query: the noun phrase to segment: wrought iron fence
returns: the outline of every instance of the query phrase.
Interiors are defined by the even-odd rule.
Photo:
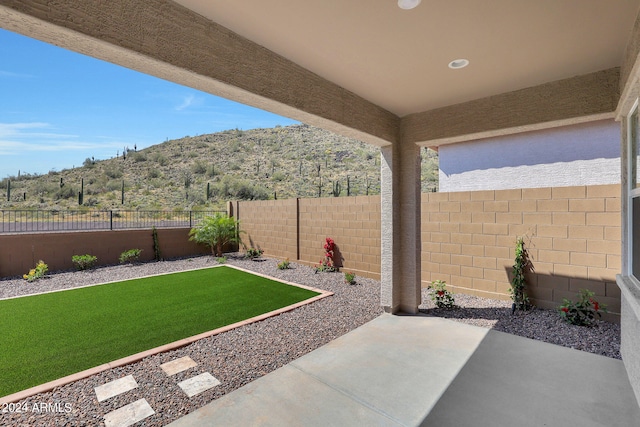
[[[1,223],[0,233],[33,232],[92,230],[106,230],[150,228],[154,226],[158,228],[165,227],[193,227],[200,223],[203,218],[219,213],[223,213],[227,211],[161,211],[115,210],[0,210],[1,215],[0,219]]]

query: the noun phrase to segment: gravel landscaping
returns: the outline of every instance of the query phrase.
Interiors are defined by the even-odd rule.
[[[315,273],[312,268],[293,263],[290,270],[276,270],[277,259],[267,259],[260,261],[245,260],[238,254],[230,254],[228,263],[278,278],[330,291],[335,295],[278,316],[199,341],[182,348],[148,357],[133,364],[110,370],[19,402],[17,407],[27,410],[0,412],[0,425],[17,426],[87,426],[104,425],[103,415],[140,399],[146,399],[156,413],[140,424],[147,426],[162,426],[280,367],[379,316],[382,312],[379,302],[379,281],[357,277],[357,285],[345,285],[342,273]],[[538,310],[512,315],[510,301],[498,301],[456,294],[456,303],[461,307],[450,310],[435,309],[427,291],[423,290],[423,304],[420,308],[425,313],[599,354],[620,359],[620,326],[599,321],[592,329],[563,323],[557,313],[547,310]],[[20,279],[0,280],[0,298],[4,298],[132,278],[154,274],[206,267],[218,264],[211,256],[136,265],[104,267],[85,272],[66,272],[54,274],[32,283]],[[101,402],[97,402],[94,387],[132,374],[138,384],[138,388]],[[176,383],[207,371],[221,381],[220,385],[190,398],[177,387]],[[184,356],[190,356],[198,365],[168,378],[158,366]],[[42,411],[33,410],[44,405],[49,405]]]

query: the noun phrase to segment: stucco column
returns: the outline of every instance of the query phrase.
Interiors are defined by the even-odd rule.
[[[381,148],[381,304],[388,313],[417,313],[421,300],[420,257],[421,240],[420,235],[421,205],[420,182],[420,150],[417,145],[410,143],[398,143]]]

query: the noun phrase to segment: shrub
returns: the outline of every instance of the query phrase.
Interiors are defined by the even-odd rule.
[[[142,251],[141,249],[131,249],[125,251],[120,254],[119,259],[120,263],[132,263],[138,261],[139,258]]]
[[[316,272],[330,272],[337,271],[333,258],[334,256],[335,242],[329,236],[325,240],[324,251],[325,249],[325,257],[314,267]]]
[[[48,266],[41,260],[39,260],[35,268],[30,270],[27,274],[23,275],[23,279],[27,280],[28,282],[32,282],[40,278],[44,277],[44,276],[48,270]]]
[[[97,257],[89,254],[83,255],[72,255],[72,261],[78,270],[85,270],[89,269],[93,267],[97,261]]]
[[[432,300],[435,304],[437,308],[445,308],[450,309],[456,307],[455,300],[453,296],[446,288],[446,281],[437,280],[432,282],[428,289],[432,290],[430,294]]]
[[[137,163],[147,161],[147,157],[144,153],[140,152],[138,152],[133,155],[133,161]]]
[[[107,177],[113,179],[117,179],[122,177],[123,175],[122,171],[115,166],[108,166],[110,167],[106,167],[104,172]]]
[[[345,283],[352,285],[356,284],[356,280],[355,279],[356,277],[355,273],[351,272],[346,272],[344,273]]]
[[[221,213],[217,213],[213,216],[205,217],[200,224],[190,230],[190,240],[209,246],[212,251],[212,255],[220,257],[224,246],[229,243],[235,243],[239,242],[239,222],[234,218]]]
[[[606,306],[604,304],[600,304],[594,297],[595,293],[586,289],[582,289],[578,295],[580,301],[576,302],[573,302],[565,298],[562,305],[558,307],[559,314],[565,321],[571,324],[581,326],[592,326],[595,320],[595,316],[601,317],[601,312],[607,312]]]
[[[259,249],[253,248],[249,248],[246,252],[246,257],[252,259],[260,257],[263,253],[264,252],[263,250],[258,248]]]
[[[205,174],[207,170],[207,166],[205,162],[201,160],[196,160],[192,166],[192,169],[193,173],[200,175],[201,174]]]
[[[286,258],[286,259],[277,264],[277,268],[281,270],[288,269],[290,268],[290,262],[288,258]]]
[[[511,282],[510,294],[513,301],[512,312],[515,312],[516,309],[521,310],[528,310],[531,306],[529,298],[525,291],[526,281],[525,274],[530,267],[530,262],[528,258],[528,254],[524,244],[523,238],[519,237],[516,242],[515,259],[513,267],[513,278]]]
[[[147,173],[148,178],[152,179],[159,178],[161,177],[161,173],[158,169],[154,168],[150,168],[148,171],[148,175]]]
[[[156,261],[160,261],[162,259],[161,252],[159,244],[159,239],[157,229],[155,226],[152,226],[152,234],[153,244],[154,254],[154,258]]]
[[[223,257],[217,257],[216,260],[219,264],[225,264],[227,261],[227,257],[225,256],[221,256]]]

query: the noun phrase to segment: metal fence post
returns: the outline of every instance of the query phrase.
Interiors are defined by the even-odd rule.
[[[189,211],[189,227],[192,228],[192,211]]]
[[[110,215],[110,230],[113,230],[113,211],[111,210],[109,211]]]

